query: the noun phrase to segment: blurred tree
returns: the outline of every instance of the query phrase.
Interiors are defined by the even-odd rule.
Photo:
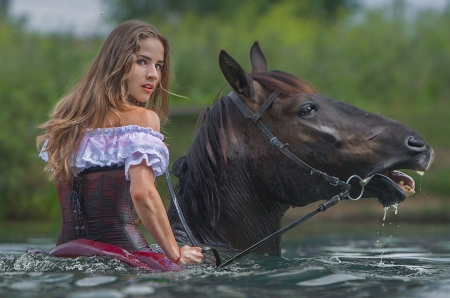
[[[0,21],[2,21],[7,17],[10,3],[10,0],[0,0]]]
[[[255,13],[261,13],[266,11],[274,5],[285,2],[294,1],[298,6],[297,13],[302,16],[310,16],[323,18],[327,20],[335,20],[341,12],[345,11],[347,12],[359,6],[357,0],[260,0],[256,3],[252,0],[228,0],[224,1],[210,0],[191,0],[187,1],[171,0],[102,0],[109,12],[109,16],[113,22],[121,22],[126,20],[135,18],[139,19],[160,18],[165,18],[171,15],[178,15],[186,13],[191,13],[199,15],[204,15],[213,14],[226,17],[236,13],[239,9],[250,6],[258,11]]]
[[[320,0],[316,1],[312,0],[309,0],[308,3],[314,15],[318,16],[326,20],[331,21],[335,21],[342,13],[347,14],[351,11],[359,8],[359,3],[355,0]]]
[[[85,65],[98,51],[99,45],[96,41],[79,41],[69,36],[58,36],[44,37],[34,33],[28,33],[20,23],[13,21],[9,22],[0,22],[0,104],[0,219],[54,218],[59,216],[59,208],[56,197],[54,182],[50,183],[43,171],[44,162],[38,158],[35,141],[36,135],[43,133],[35,127],[46,120],[49,112],[56,102],[64,93],[74,75],[80,73]]]

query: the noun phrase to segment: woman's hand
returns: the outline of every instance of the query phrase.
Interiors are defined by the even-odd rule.
[[[177,263],[184,264],[190,264],[201,263],[203,258],[204,258],[201,247],[193,247],[186,245],[182,247],[180,251],[181,255],[180,259]]]

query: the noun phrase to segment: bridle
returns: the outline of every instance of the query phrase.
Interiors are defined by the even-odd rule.
[[[318,213],[323,212],[340,202],[342,200],[347,198],[355,201],[360,199],[363,195],[365,185],[367,185],[373,176],[368,177],[364,179],[357,175],[350,176],[347,181],[343,181],[336,177],[331,176],[312,167],[300,159],[287,148],[288,144],[284,144],[278,140],[260,120],[261,116],[271,105],[281,92],[275,91],[268,97],[256,114],[252,112],[241,98],[233,91],[228,94],[232,101],[243,115],[247,119],[251,120],[263,133],[271,145],[273,146],[303,169],[309,172],[312,177],[316,177],[328,182],[333,186],[339,187],[342,191],[338,194],[334,196],[328,201],[320,205],[314,210],[296,220],[243,251],[224,263],[220,265],[220,258],[216,250],[209,248],[203,250],[212,250],[216,258],[216,267],[223,268],[236,260],[253,251],[268,242],[280,236],[284,233]],[[170,175],[166,171],[166,177],[171,197],[186,233],[192,244],[196,247],[196,242],[189,228],[184,220],[183,215],[177,201],[170,179]],[[354,198],[350,197],[350,191],[351,187],[350,182],[353,179],[358,179],[361,187],[361,192],[358,197]]]
[[[336,177],[331,176],[312,167],[299,158],[289,150],[287,148],[288,144],[284,144],[278,140],[260,120],[261,117],[266,110],[281,93],[278,91],[274,91],[266,100],[256,114],[252,112],[241,98],[233,91],[228,94],[228,95],[232,101],[243,115],[246,118],[251,120],[263,133],[272,145],[303,169],[309,172],[312,177],[316,177],[326,181],[332,185],[342,189],[342,192],[335,196],[325,203],[321,204],[318,208],[303,216],[248,248],[221,265],[218,268],[222,268],[228,265],[233,261],[240,258],[261,246],[271,240],[280,236],[287,231],[310,218],[317,213],[326,211],[330,207],[335,205],[342,200],[346,198],[353,200],[359,200],[362,196],[364,192],[364,186],[368,184],[370,180],[373,176],[364,179],[357,175],[353,175],[345,182]],[[362,188],[360,195],[356,198],[352,198],[350,195],[350,191],[351,187],[350,182],[353,179],[359,179],[359,183]]]
[[[310,172],[311,176],[320,178],[330,183],[331,185],[336,186],[344,190],[341,194],[343,198],[348,196],[348,193],[351,187],[348,183],[340,180],[336,177],[330,176],[310,166],[299,158],[289,150],[287,148],[288,144],[284,144],[277,139],[270,131],[259,119],[266,110],[281,93],[275,90],[267,99],[256,114],[252,112],[240,97],[233,92],[229,93],[228,95],[239,110],[246,118],[251,120],[263,133],[269,141],[271,145],[278,149],[282,153],[292,160],[295,163],[305,170]]]
[[[263,133],[272,145],[298,165],[305,170],[310,172],[310,176],[319,178],[328,182],[333,186],[337,186],[344,191],[338,195],[341,199],[347,198],[353,200],[359,200],[362,196],[364,192],[364,186],[367,185],[370,180],[373,176],[363,179],[357,175],[353,175],[345,182],[336,177],[331,176],[312,167],[303,161],[290,151],[287,148],[288,144],[284,144],[277,139],[270,131],[259,119],[266,110],[281,93],[282,92],[275,91],[270,95],[255,115],[241,98],[233,91],[228,94],[228,95],[232,101],[243,115],[246,118],[251,120]],[[360,185],[362,188],[360,195],[356,198],[352,198],[349,193],[351,188],[350,181],[355,178],[360,179]]]

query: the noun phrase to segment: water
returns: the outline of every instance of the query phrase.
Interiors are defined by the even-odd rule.
[[[361,228],[356,232],[324,225],[321,233],[307,233],[308,226],[304,226],[305,233],[293,232],[284,238],[282,257],[251,255],[244,257],[223,270],[217,270],[210,264],[191,266],[186,271],[177,273],[148,273],[130,268],[115,260],[102,257],[90,258],[60,259],[42,255],[23,254],[27,248],[51,249],[54,245],[54,238],[30,238],[18,243],[0,243],[0,297],[190,297],[382,297],[447,297],[450,289],[450,241],[446,235],[447,227],[419,226],[398,225],[387,222],[385,227],[378,224]],[[223,259],[230,259],[235,253],[219,249]]]

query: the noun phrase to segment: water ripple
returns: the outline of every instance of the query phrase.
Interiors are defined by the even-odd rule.
[[[427,297],[444,297],[450,289],[447,284],[450,280],[448,266],[450,262],[450,245],[444,241],[431,241],[415,242],[411,245],[411,240],[396,238],[391,242],[396,244],[386,247],[369,239],[335,239],[331,241],[296,243],[292,245],[284,245],[284,255],[289,257],[270,257],[251,254],[223,269],[217,269],[211,264],[191,265],[183,272],[151,273],[129,267],[116,260],[104,257],[56,258],[45,254],[16,253],[29,244],[24,244],[17,247],[2,245],[0,257],[0,297],[69,297],[73,298],[100,297],[139,297],[151,295],[159,297],[288,297],[296,296],[315,297]],[[236,253],[220,249],[219,252],[224,260],[230,259]],[[6,251],[15,252],[9,255]]]

